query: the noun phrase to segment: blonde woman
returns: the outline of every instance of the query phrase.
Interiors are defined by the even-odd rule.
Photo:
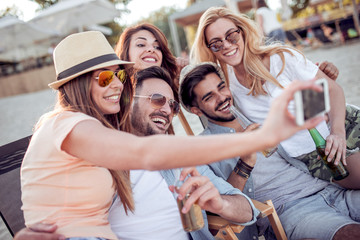
[[[195,41],[190,54],[191,62],[195,63],[209,61],[219,64],[224,73],[233,95],[235,102],[244,114],[252,121],[259,123],[263,122],[273,99],[277,96],[294,80],[306,81],[315,78],[326,78],[329,84],[331,103],[331,110],[329,114],[330,132],[324,120],[317,128],[327,141],[326,151],[329,161],[334,160],[337,164],[341,158],[348,167],[350,173],[360,171],[359,152],[346,158],[345,110],[345,99],[343,91],[339,85],[328,77],[314,64],[305,58],[303,54],[291,47],[278,44],[265,46],[263,36],[258,26],[245,15],[237,15],[227,8],[219,7],[212,7],[205,12],[200,19]],[[289,139],[282,142],[283,147],[291,157],[295,157],[305,162],[313,175],[323,179],[330,180],[330,175],[323,164],[317,160],[317,155],[314,144],[308,131],[304,130]],[[339,181],[343,186],[351,188],[359,188],[360,174],[350,174],[349,178]],[[290,102],[289,111],[294,113],[294,104]]]

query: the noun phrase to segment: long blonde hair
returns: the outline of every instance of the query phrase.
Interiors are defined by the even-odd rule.
[[[97,119],[106,127],[113,129],[120,130],[127,129],[127,124],[122,120],[129,114],[130,102],[132,101],[133,89],[129,79],[125,83],[123,92],[120,101],[120,112],[116,114],[103,115],[92,98],[90,89],[93,83],[92,78],[92,72],[81,75],[58,88],[57,102],[54,110],[42,116],[35,127],[35,131],[48,119],[53,117],[65,111],[81,112]],[[129,171],[115,170],[109,170],[113,179],[115,187],[126,212],[127,214],[127,210],[134,211],[134,203],[132,194],[132,190],[130,182]]]
[[[211,7],[201,16],[194,43],[190,53],[191,63],[197,63],[209,61],[219,64],[225,75],[228,86],[229,84],[227,66],[227,64],[217,59],[211,50],[207,47],[208,43],[205,34],[206,28],[217,20],[223,18],[231,20],[236,26],[240,28],[243,35],[244,43],[244,52],[242,62],[246,72],[244,79],[251,87],[249,93],[255,96],[261,94],[268,94],[263,87],[263,81],[269,81],[280,87],[282,87],[280,83],[270,73],[261,60],[266,56],[270,56],[278,53],[283,63],[283,65],[277,77],[283,72],[285,65],[284,51],[292,55],[294,54],[288,49],[292,47],[275,44],[265,46],[264,38],[259,28],[253,20],[249,19],[246,15],[242,14],[239,15],[224,7]]]

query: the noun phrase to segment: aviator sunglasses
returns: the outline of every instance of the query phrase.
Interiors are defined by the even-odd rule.
[[[232,44],[234,44],[238,42],[240,38],[240,28],[236,30],[231,32],[226,35],[225,39],[221,40],[221,39],[214,41],[206,46],[212,50],[210,51],[217,52],[223,49],[224,43],[225,40]]]
[[[146,96],[134,95],[134,97],[142,98],[146,98],[150,99],[150,102],[154,108],[158,109],[165,105],[167,101],[166,97],[160,94],[156,93],[149,96]],[[169,105],[175,117],[179,112],[180,108],[179,107],[179,103],[176,101],[172,99],[171,99],[169,100],[168,101]]]
[[[126,81],[126,74],[125,70],[121,69],[123,70],[114,71],[106,70],[108,71],[103,71],[99,73],[98,77],[95,77],[98,81],[99,86],[102,87],[106,87],[113,81],[115,74],[117,77],[121,82],[123,85]]]

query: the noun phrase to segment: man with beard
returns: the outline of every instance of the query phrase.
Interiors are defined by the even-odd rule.
[[[120,239],[141,239],[145,237],[149,239],[187,239],[187,235],[183,230],[176,201],[168,188],[176,182],[176,170],[151,171],[143,170],[131,170],[130,175],[133,186],[133,193],[135,205],[135,212],[126,214],[118,199],[117,199],[110,210],[109,220],[113,230]],[[166,134],[174,116],[179,110],[179,105],[174,99],[175,94],[171,87],[172,82],[170,76],[161,67],[151,67],[140,71],[135,75],[136,85],[133,106],[130,114],[131,132],[139,136],[147,136],[157,134]],[[184,195],[192,188],[191,196],[199,196],[192,201],[197,201],[201,208],[215,213],[230,221],[241,222],[249,222],[247,225],[255,222],[258,212],[253,206],[251,201],[225,181],[217,176],[205,165],[192,170],[183,169],[190,172],[192,176],[185,181],[184,186],[188,188],[180,189],[180,194]],[[207,226],[201,230],[189,233],[193,239],[211,239],[212,237]]]
[[[312,177],[304,163],[289,157],[281,149],[266,159],[261,153],[244,156],[210,164],[210,168],[219,176],[241,190],[250,197],[259,201],[272,200],[274,204],[288,238],[293,239],[313,238],[320,239],[360,239],[360,207],[360,190],[345,190],[332,183]],[[209,123],[201,135],[241,132],[255,129],[258,125],[250,125],[245,131],[229,110],[234,102],[230,90],[226,84],[224,75],[218,65],[209,62],[196,65],[190,65],[182,70],[180,78],[180,100],[186,110],[200,116],[205,115]],[[271,230],[265,232],[266,239],[275,239]],[[265,230],[265,224],[259,223],[261,232]]]
[[[205,210],[215,213],[228,220],[246,226],[254,223],[259,213],[249,198],[221,178],[216,176],[206,165],[195,168],[183,168],[182,177],[188,176],[178,191],[181,200],[187,193],[191,193],[182,211],[187,211],[192,203],[196,202],[202,209],[202,215],[206,226],[197,231],[186,233],[183,229],[175,196],[169,190],[174,191],[174,183],[179,179],[178,170],[149,171],[145,170],[131,170],[130,174],[135,205],[134,212],[125,212],[118,196],[114,201],[109,212],[109,221],[112,229],[119,239],[129,240],[152,239],[177,239],[181,240],[190,239],[196,240],[205,239],[214,239],[208,228]],[[160,67],[151,67],[140,71],[135,75],[136,86],[133,105],[130,115],[131,132],[139,136],[147,136],[157,134],[166,134],[173,118],[179,111],[179,104],[174,99],[174,93],[171,87],[172,81],[169,74]],[[49,239],[62,239],[59,235],[53,233],[57,228],[53,225],[38,224],[30,229],[23,229],[15,236],[14,240]]]

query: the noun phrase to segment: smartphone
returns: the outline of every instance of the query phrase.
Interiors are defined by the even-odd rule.
[[[324,114],[330,111],[330,107],[329,92],[327,80],[323,78],[316,81],[315,83],[323,87],[323,92],[318,92],[314,90],[310,89],[298,91],[294,94],[295,110],[296,123],[299,125],[303,125],[305,121],[309,119],[319,115]]]

